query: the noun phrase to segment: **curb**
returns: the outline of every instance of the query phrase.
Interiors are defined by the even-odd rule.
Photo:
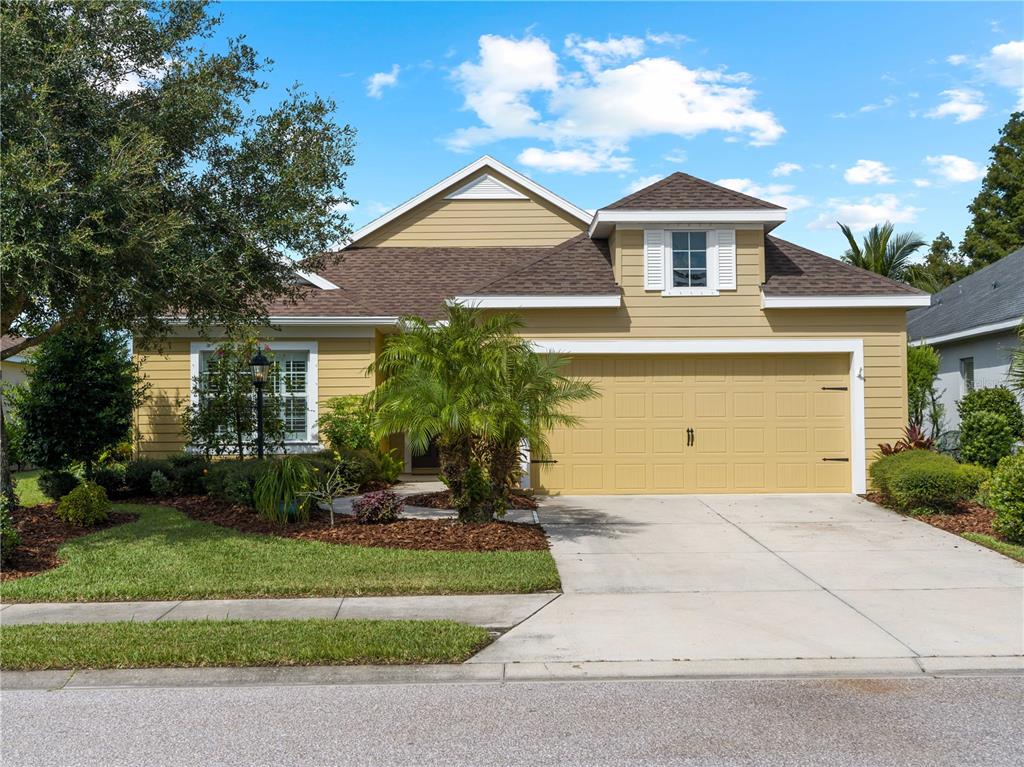
[[[206,668],[175,668],[88,670],[8,671],[0,675],[0,690],[58,690],[296,686],[328,686],[398,684],[495,684],[582,681],[661,681],[876,678],[881,677],[922,678],[1001,675],[1024,676],[1024,656],[993,656],[979,657],[714,660],[700,661],[597,661],[546,663],[468,663],[459,665]]]

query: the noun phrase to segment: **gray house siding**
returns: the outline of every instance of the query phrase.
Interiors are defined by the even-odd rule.
[[[1015,330],[1008,330],[1004,332],[933,345],[941,357],[936,387],[945,410],[943,425],[944,430],[959,430],[959,417],[955,403],[964,395],[960,361],[966,358],[973,358],[975,388],[986,388],[1006,384],[1011,351],[1018,345]]]

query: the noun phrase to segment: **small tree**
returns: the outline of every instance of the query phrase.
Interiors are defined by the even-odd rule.
[[[47,338],[39,347],[28,370],[27,383],[13,392],[13,404],[24,431],[22,451],[29,462],[51,470],[61,470],[78,461],[84,465],[86,476],[91,478],[93,465],[103,452],[115,446],[130,434],[134,410],[142,402],[145,388],[129,355],[123,338],[110,333],[76,328],[66,329]]]
[[[915,268],[911,261],[914,255],[925,243],[916,232],[895,233],[893,224],[887,221],[883,224],[874,226],[863,239],[863,243],[858,243],[850,227],[841,223],[838,223],[850,246],[842,257],[844,262],[889,278],[898,281],[911,282],[915,275]]]
[[[357,395],[346,395],[329,399],[324,408],[325,412],[318,420],[319,434],[326,441],[330,448],[336,451],[348,450],[371,449],[377,448],[378,444],[373,435],[373,409],[364,397]]]
[[[943,412],[934,384],[940,364],[940,355],[931,347],[923,344],[907,348],[908,406],[910,424],[923,430],[926,420],[930,421],[931,436],[937,437],[941,430],[941,423]]]
[[[244,335],[221,342],[205,359],[205,364],[193,380],[194,399],[183,414],[183,430],[190,446],[208,456],[235,455],[239,460],[255,452],[257,421],[255,393],[249,362],[260,347],[260,341],[252,335]],[[271,449],[284,447],[284,427],[279,396],[273,382],[275,371],[264,391],[264,405],[263,424],[265,445]],[[273,352],[266,346],[263,351],[273,361]]]

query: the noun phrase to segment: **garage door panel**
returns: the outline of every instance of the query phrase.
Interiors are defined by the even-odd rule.
[[[549,438],[554,464],[540,464],[534,475],[540,489],[552,492],[609,493],[757,492],[850,491],[850,464],[845,461],[850,450],[848,355],[711,355],[578,357],[570,365],[569,374],[591,379],[601,396],[574,409],[581,420],[580,428],[554,430]],[[693,441],[688,440],[687,429],[692,429]]]

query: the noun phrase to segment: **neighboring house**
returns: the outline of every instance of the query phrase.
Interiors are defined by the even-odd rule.
[[[1017,329],[1024,318],[1024,247],[933,295],[930,306],[909,311],[907,317],[907,331],[911,344],[925,343],[932,346],[939,352],[941,359],[936,387],[944,410],[943,429],[958,430],[960,421],[956,404],[967,391],[1006,384],[1011,352],[1019,344]]]
[[[571,373],[594,380],[602,396],[578,407],[582,426],[550,434],[551,461],[528,464],[530,484],[539,491],[555,493],[862,492],[877,443],[897,441],[907,423],[905,309],[928,304],[927,294],[768,235],[786,219],[783,208],[679,172],[590,214],[494,159],[484,156],[354,233],[341,262],[318,275],[305,275],[311,285],[304,302],[272,306],[268,342],[290,371],[289,450],[316,449],[318,408],[332,396],[370,391],[376,382],[365,370],[403,314],[440,318],[446,300],[519,313],[538,351],[557,351],[572,356]],[[202,369],[211,345],[181,327],[162,354],[143,359],[154,397],[139,415],[142,454],[159,454],[181,449],[180,409],[190,396],[190,380]]]
[[[22,384],[27,378],[25,368],[27,360],[24,355],[16,354],[0,363],[0,400],[5,389]],[[20,342],[22,338],[5,335],[0,337],[0,349],[5,350]]]

